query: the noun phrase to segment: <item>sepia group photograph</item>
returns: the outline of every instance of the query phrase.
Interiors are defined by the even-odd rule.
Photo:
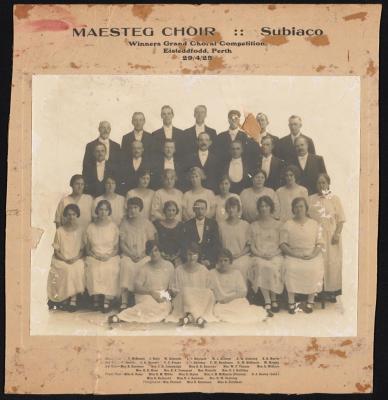
[[[163,75],[34,75],[32,81],[32,200],[31,225],[43,232],[38,244],[31,252],[30,335],[105,336],[270,336],[348,337],[357,335],[359,191],[360,157],[360,80],[357,76]]]

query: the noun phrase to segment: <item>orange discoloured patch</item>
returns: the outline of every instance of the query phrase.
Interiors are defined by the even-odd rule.
[[[374,64],[373,60],[370,60],[367,68],[366,73],[367,75],[372,76],[376,73],[377,69],[375,65]]]
[[[318,351],[319,347],[317,343],[317,339],[316,338],[312,338],[311,340],[311,344],[307,347],[307,351]]]
[[[316,361],[318,357],[318,353],[313,353],[315,354],[309,354],[304,356],[305,361],[309,364],[311,365],[312,364]]]
[[[203,346],[207,344],[207,342],[205,338],[203,337],[201,337],[199,343],[198,341],[198,346]]]
[[[222,38],[221,34],[219,32],[215,32],[214,35],[210,36],[204,35],[199,35],[193,36],[193,40],[200,41],[208,43],[216,41],[217,42],[221,40]]]
[[[181,72],[184,74],[190,74],[193,72],[191,70],[187,68],[183,68],[182,70],[181,68]]]
[[[339,357],[343,358],[347,358],[346,352],[345,351],[337,350],[330,349],[329,352],[330,354],[337,355]]]
[[[9,389],[11,389],[11,392],[16,393],[18,389],[18,386],[13,386]]]
[[[260,126],[255,117],[252,113],[249,113],[245,118],[244,122],[242,125],[242,129],[251,137],[257,141],[260,139],[260,134],[261,130]]]
[[[320,65],[315,69],[317,73],[318,72],[319,72],[323,71],[326,67],[324,65]]]
[[[325,46],[331,44],[327,35],[322,35],[320,36],[312,36],[305,39],[310,42],[312,45],[319,46]]]
[[[356,383],[355,385],[358,391],[363,393],[367,391],[367,390],[371,388],[371,385],[370,384],[366,384],[364,385],[360,383]]]
[[[226,14],[230,12],[229,11],[231,10],[227,9],[223,12]]]
[[[268,9],[272,11],[276,9],[276,5],[272,4],[268,6]]]
[[[73,349],[78,353],[80,353],[82,349],[82,347],[80,346],[74,346]]]
[[[362,21],[364,21],[365,20],[368,13],[366,12],[359,12],[357,13],[351,14],[344,17],[342,18],[346,21],[360,19]]]
[[[15,8],[14,15],[19,19],[25,19],[29,17],[29,11],[33,9],[36,6],[32,5],[16,5]]]
[[[207,69],[210,71],[211,71],[223,69],[227,66],[224,63],[224,59],[221,57],[214,57],[213,59],[209,61]]]
[[[67,22],[61,20],[49,19],[40,19],[42,20],[38,20],[29,22],[28,26],[32,28],[34,32],[51,31],[62,31],[67,30],[71,27],[70,26]]]
[[[173,54],[172,57],[172,59],[177,59],[177,55],[175,54]]]
[[[136,64],[132,66],[132,68],[145,70],[150,69],[153,67],[149,65],[147,65]]]
[[[81,68],[81,66],[76,64],[73,62],[71,62],[70,65],[71,68],[77,69]]]
[[[266,44],[271,45],[279,46],[285,44],[289,41],[287,37],[283,35],[278,35],[280,36],[268,36],[263,39],[262,42]]]
[[[352,344],[352,340],[348,339],[343,341],[342,341],[340,345],[341,347],[350,345]]]
[[[142,5],[134,4],[132,8],[132,13],[134,16],[139,18],[145,21],[152,12],[154,6],[152,5]]]
[[[329,365],[325,364],[319,364],[319,366],[317,367],[325,369],[329,367]]]
[[[373,368],[371,364],[362,368],[365,370],[372,370],[372,368]]]

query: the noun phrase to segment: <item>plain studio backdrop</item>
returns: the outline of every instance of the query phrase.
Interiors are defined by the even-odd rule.
[[[207,125],[216,129],[218,133],[228,129],[227,112],[232,109],[239,109],[242,114],[264,112],[269,118],[268,132],[280,137],[288,134],[288,116],[295,114],[302,118],[302,132],[314,140],[317,154],[322,155],[332,181],[331,190],[341,198],[346,217],[343,233],[343,295],[341,299],[341,307],[335,310],[328,309],[297,319],[287,318],[287,323],[276,325],[276,316],[271,322],[272,328],[264,334],[277,335],[334,336],[356,336],[357,320],[358,230],[359,202],[360,134],[360,86],[358,77],[344,76],[339,77],[287,76],[246,76],[100,75],[35,75],[33,79],[32,148],[32,226],[43,230],[43,234],[36,249],[32,250],[31,265],[31,334],[44,334],[48,322],[46,302],[46,282],[53,250],[52,243],[55,234],[54,215],[60,198],[71,192],[69,181],[71,176],[82,172],[82,161],[86,143],[98,137],[98,123],[103,120],[110,121],[112,129],[110,138],[120,144],[122,136],[132,130],[131,118],[134,111],[142,111],[146,118],[145,130],[151,132],[161,127],[160,109],[164,105],[170,105],[174,111],[173,125],[183,130],[194,125],[193,110],[196,105],[205,104],[208,110]],[[76,319],[73,327],[67,327],[66,332],[72,334],[85,334],[77,327]],[[96,334],[103,334],[96,325]],[[206,329],[199,334],[207,334]]]

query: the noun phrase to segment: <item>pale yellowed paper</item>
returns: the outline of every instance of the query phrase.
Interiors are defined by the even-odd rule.
[[[340,393],[372,391],[374,314],[375,307],[378,189],[378,43],[380,5],[366,5],[101,5],[19,5],[14,8],[15,31],[11,115],[9,136],[6,265],[7,324],[6,341],[6,391],[12,393],[143,393],[178,392],[304,393],[315,392]],[[159,123],[157,111],[163,103],[163,93],[170,89],[179,97],[187,93],[187,87],[193,87],[193,99],[176,100],[183,128],[191,126],[193,106],[203,98],[214,105],[217,98],[213,92],[228,86],[220,95],[228,98],[224,107],[242,107],[241,112],[256,113],[267,104],[269,113],[274,115],[272,125],[280,136],[286,133],[286,118],[277,106],[276,89],[283,90],[291,78],[300,91],[296,95],[312,96],[305,103],[305,125],[318,126],[320,120],[333,119],[328,132],[318,128],[312,135],[322,150],[330,176],[341,176],[341,163],[332,148],[351,149],[354,157],[346,153],[343,157],[353,163],[357,192],[341,198],[358,217],[348,222],[349,244],[354,233],[358,265],[349,265],[348,300],[343,324],[335,329],[328,324],[321,332],[303,324],[295,330],[269,330],[265,333],[235,329],[223,336],[218,332],[184,331],[174,335],[144,331],[131,336],[123,331],[110,331],[104,326],[89,330],[47,330],[47,315],[40,320],[35,310],[36,283],[49,267],[39,255],[52,240],[53,228],[51,216],[55,210],[41,201],[45,196],[57,199],[60,193],[50,193],[50,182],[35,174],[50,165],[49,146],[63,146],[65,160],[53,166],[51,173],[59,181],[77,172],[73,164],[66,161],[73,157],[78,160],[86,142],[94,138],[98,121],[111,118],[117,123],[111,137],[120,142],[134,110],[119,105],[130,88],[153,84],[157,100],[154,105],[149,90],[140,103],[150,115],[149,124],[156,130]],[[211,59],[184,60],[181,53],[163,54],[160,47],[130,47],[127,40],[155,42],[172,41],[181,43],[184,39],[200,41],[263,41],[265,45],[260,47],[232,47],[232,53],[214,53]],[[73,28],[126,27],[153,28],[153,37],[73,37]],[[117,95],[117,107],[99,107],[93,102],[73,111],[73,118],[60,120],[65,114],[60,101],[71,102],[71,91],[87,99],[86,89],[102,94]],[[262,26],[277,27],[321,28],[324,33],[319,36],[259,36]],[[215,27],[213,39],[206,35],[166,37],[162,33],[163,27]],[[208,364],[209,374],[203,379],[195,375],[203,360],[211,361],[219,373],[229,363],[242,372],[216,376]],[[168,375],[149,381],[145,376],[164,371],[178,360],[178,370],[190,372],[180,379]],[[213,106],[213,122],[220,130],[227,111]],[[50,129],[55,129],[55,122],[63,139],[63,145],[54,132],[50,143]],[[342,100],[343,104],[333,111],[326,103]],[[274,368],[257,368],[259,362],[273,362]],[[83,139],[72,155],[70,149]],[[137,102],[123,102],[132,108]],[[228,99],[236,93],[242,98]],[[341,183],[337,182],[336,190],[341,191]],[[141,89],[133,93],[141,98]],[[316,100],[316,108],[307,105]],[[143,372],[135,374],[136,366]],[[32,185],[39,181],[39,189]]]

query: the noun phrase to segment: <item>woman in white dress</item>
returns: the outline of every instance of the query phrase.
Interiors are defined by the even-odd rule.
[[[79,207],[80,211],[80,215],[78,221],[78,225],[84,232],[91,221],[92,217],[92,212],[93,198],[89,195],[84,193],[85,182],[83,176],[78,174],[72,176],[70,180],[70,185],[72,188],[72,193],[62,198],[57,207],[55,218],[55,223],[57,228],[64,224],[65,220],[63,214],[64,208],[69,204],[75,204]]]
[[[165,169],[162,174],[162,181],[163,187],[155,192],[155,194],[152,200],[151,209],[151,219],[152,221],[164,219],[165,217],[163,211],[165,203],[170,200],[175,201],[179,208],[179,211],[177,216],[177,220],[180,221],[182,220],[182,209],[183,193],[179,190],[175,188],[177,178],[175,170],[171,169]]]
[[[138,273],[142,266],[150,260],[146,253],[146,242],[155,239],[156,231],[152,223],[140,215],[143,207],[143,202],[139,197],[129,198],[127,204],[127,217],[124,218],[120,226],[120,248],[121,252],[120,267],[120,277],[121,301],[120,310],[123,310],[134,305],[134,297],[135,281]]]
[[[260,169],[253,174],[252,179],[252,187],[244,189],[240,195],[242,206],[242,217],[250,223],[258,219],[257,200],[264,195],[269,197],[273,200],[274,204],[274,210],[273,214],[274,218],[279,219],[279,201],[274,190],[265,186],[265,182],[267,178],[266,172]]]
[[[252,267],[248,277],[252,283],[252,288],[256,294],[260,288],[264,298],[264,307],[267,312],[279,312],[279,307],[277,299],[277,295],[282,293],[284,289],[283,274],[283,269],[284,259],[281,253],[280,246],[280,228],[282,223],[273,218],[274,204],[271,198],[267,196],[262,196],[257,202],[257,206],[259,214],[258,220],[252,223],[250,227],[250,240],[252,256]]]
[[[151,220],[151,206],[155,191],[149,188],[150,183],[151,179],[151,173],[148,169],[144,169],[138,172],[138,186],[135,188],[128,191],[126,197],[126,201],[132,197],[138,197],[142,199],[143,203],[143,208],[141,214],[145,219]]]
[[[225,221],[219,224],[219,234],[222,247],[231,251],[233,258],[233,267],[239,270],[246,284],[248,280],[248,272],[251,268],[252,262],[250,255],[249,234],[250,226],[248,222],[239,218],[241,208],[239,200],[234,197],[230,197],[226,202],[226,210],[228,217]]]
[[[168,261],[163,259],[157,242],[151,240],[146,242],[146,254],[151,259],[140,269],[135,281],[135,299],[136,305],[123,311],[116,315],[109,317],[108,321],[112,323],[123,321],[128,322],[133,322],[150,323],[163,321],[171,311],[171,297],[168,291],[174,272],[174,266]]]
[[[83,258],[85,245],[82,230],[78,224],[80,213],[79,207],[75,204],[68,204],[63,211],[63,215],[65,222],[63,225],[57,228],[53,244],[54,251],[48,276],[47,285],[48,305],[49,309],[58,308],[64,308],[72,313],[77,310],[77,294],[82,294],[85,289],[84,263]]]
[[[116,190],[116,179],[111,176],[108,177],[106,177],[104,185],[105,185],[105,193],[102,195],[94,199],[93,206],[92,211],[93,209],[93,217],[94,221],[97,217],[95,210],[98,203],[102,200],[108,200],[112,208],[112,213],[110,217],[113,222],[118,226],[119,226],[125,214],[125,198],[115,192]]]
[[[324,264],[321,249],[323,245],[322,232],[322,227],[314,220],[307,216],[308,209],[308,205],[305,198],[295,198],[292,203],[293,219],[287,221],[282,227],[280,233],[280,247],[285,255],[284,270],[284,279],[288,294],[289,310],[291,314],[295,313],[295,293],[303,294],[307,294],[307,302],[302,311],[310,314],[313,310],[315,294],[322,291],[324,270]]]
[[[239,195],[230,192],[231,183],[230,179],[228,175],[223,175],[219,183],[219,195],[215,195],[215,217],[218,224],[224,221],[228,218],[225,207],[225,203],[229,198],[233,197],[238,199],[241,206],[241,203]],[[241,211],[240,214],[241,217]]]
[[[280,206],[280,221],[285,222],[290,219],[294,217],[291,209],[291,204],[293,200],[298,197],[302,197],[308,200],[308,193],[307,189],[303,186],[297,184],[300,176],[300,173],[298,168],[292,165],[290,165],[285,168],[284,173],[284,177],[285,185],[277,189],[276,193],[279,200]]]
[[[233,323],[251,323],[263,321],[267,316],[263,309],[254,305],[250,305],[246,298],[247,292],[247,287],[241,275],[237,269],[233,267],[233,254],[227,249],[221,250],[216,268],[210,271],[210,275],[211,287],[214,293],[216,302],[214,309],[214,315],[221,321]]]
[[[101,200],[96,207],[97,220],[89,225],[86,231],[86,252],[87,256],[85,261],[86,267],[86,284],[89,295],[91,295],[93,300],[93,309],[96,310],[100,309],[99,297],[103,296],[103,305],[102,312],[110,312],[113,299],[119,295],[119,277],[120,269],[118,252],[119,236],[119,231],[117,226],[110,218],[112,211],[109,201],[105,200]]]
[[[196,200],[201,199],[206,200],[208,206],[207,211],[206,217],[211,218],[214,216],[215,210],[215,196],[212,190],[202,187],[202,181],[206,178],[202,169],[198,167],[192,167],[189,171],[189,178],[191,185],[191,189],[184,193],[183,198],[183,220],[186,221],[191,219],[195,217],[193,206]]]
[[[192,243],[187,250],[185,263],[176,267],[170,288],[173,296],[173,311],[166,319],[166,321],[177,322],[179,326],[190,324],[195,324],[202,329],[208,321],[212,321],[216,320],[213,314],[213,308],[215,301],[213,292],[210,288],[211,285],[209,271],[206,267],[198,263],[200,251],[199,247],[196,243]]]
[[[331,302],[336,302],[336,296],[342,294],[342,245],[341,234],[345,218],[343,208],[340,199],[330,191],[330,177],[326,174],[322,174],[318,176],[317,185],[318,193],[309,197],[309,215],[321,225],[323,230],[324,250],[322,251],[325,269],[324,276],[324,289],[325,297]]]

